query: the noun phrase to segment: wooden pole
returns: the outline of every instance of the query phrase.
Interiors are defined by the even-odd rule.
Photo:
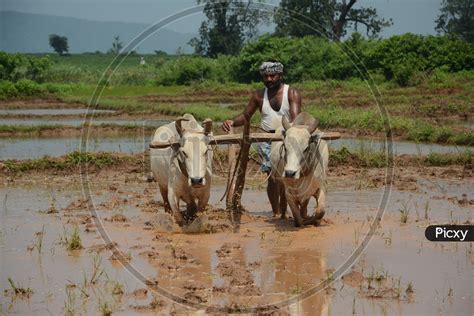
[[[230,208],[233,223],[234,225],[234,231],[238,231],[240,228],[240,221],[242,210],[241,203],[241,199],[244,186],[245,182],[245,177],[250,147],[251,143],[249,138],[250,128],[250,123],[251,122],[247,121],[244,126],[243,135],[241,144],[240,155],[240,162],[237,171],[237,176],[235,185],[235,189],[234,193],[232,197],[231,210]]]
[[[236,166],[236,157],[237,145],[233,144],[229,144],[228,147],[228,184],[226,189],[227,193],[226,200],[226,208],[228,209],[231,207],[232,203],[232,198],[234,194],[235,190],[235,183],[234,174]],[[232,126],[227,134],[234,134]]]

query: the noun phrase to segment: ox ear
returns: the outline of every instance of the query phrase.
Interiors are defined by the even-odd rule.
[[[175,122],[176,131],[177,131],[180,137],[182,137],[183,132],[182,121],[187,121],[190,119],[183,117],[179,117]]]
[[[313,133],[316,129],[318,125],[319,121],[318,119],[314,119],[312,123],[307,127],[309,133],[312,134],[313,134]]]
[[[282,125],[285,131],[289,129],[290,127],[291,129],[291,125],[285,115],[284,117],[283,115],[282,120]]]
[[[204,134],[207,135],[211,133],[212,131],[212,123],[213,123],[211,119],[210,118],[206,118],[203,122],[202,125],[203,123],[204,129]]]

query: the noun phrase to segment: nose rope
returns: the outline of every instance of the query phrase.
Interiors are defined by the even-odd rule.
[[[282,152],[285,150],[284,145],[284,141],[280,147],[280,153],[279,151],[280,159],[278,161],[278,166],[277,170],[279,170],[280,164],[283,160],[284,164],[286,164],[286,155]]]
[[[322,138],[318,137],[317,142],[314,148],[309,148],[308,154],[309,156],[307,160],[307,157],[304,157],[305,162],[309,160],[309,165],[307,164],[304,165],[308,167],[303,169],[306,172],[302,172],[306,177],[310,172],[310,171],[315,169],[321,158],[321,156],[318,157],[317,153],[319,153],[319,147],[321,139]],[[311,141],[309,145],[310,147],[313,143]],[[314,156],[315,159],[313,159],[313,154]]]
[[[177,158],[179,168],[182,174],[186,177],[188,177],[188,174],[185,163],[185,158],[183,153],[178,148],[178,154],[176,158]]]

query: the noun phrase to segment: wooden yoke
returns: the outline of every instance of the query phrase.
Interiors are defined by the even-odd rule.
[[[210,142],[211,145],[220,144],[241,144],[244,137],[249,143],[260,142],[277,141],[281,141],[283,140],[282,136],[277,135],[269,133],[249,133],[248,130],[246,135],[244,130],[244,134],[236,134],[220,135],[212,136],[212,140]],[[336,132],[320,132],[320,131],[313,134],[320,134],[320,138],[324,140],[335,140],[341,137],[340,133]],[[173,142],[153,142],[150,144],[150,148],[166,148],[175,145],[179,145],[178,140]]]

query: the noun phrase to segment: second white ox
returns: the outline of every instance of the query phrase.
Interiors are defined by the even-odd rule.
[[[175,221],[181,226],[196,215],[196,212],[204,209],[209,201],[212,170],[212,152],[209,147],[210,134],[212,127],[212,121],[208,119],[203,122],[204,128],[198,124],[193,116],[187,113],[184,116],[169,124],[160,127],[155,131],[152,142],[172,142],[179,140],[178,144],[168,148],[158,149],[151,149],[150,154],[152,172],[157,183],[165,205],[165,211],[172,211]],[[186,204],[186,212],[184,217],[179,208],[179,203],[182,199]]]
[[[310,114],[302,112],[298,115],[293,124],[289,123],[285,116],[282,120],[283,130],[282,131],[284,138],[283,142],[273,142],[271,148],[272,177],[276,179],[280,185],[284,185],[287,199],[297,227],[309,224],[319,224],[325,212],[326,175],[329,155],[327,143],[316,133],[317,122]],[[315,214],[309,218],[307,215],[307,208],[311,197],[315,198],[317,203]]]

